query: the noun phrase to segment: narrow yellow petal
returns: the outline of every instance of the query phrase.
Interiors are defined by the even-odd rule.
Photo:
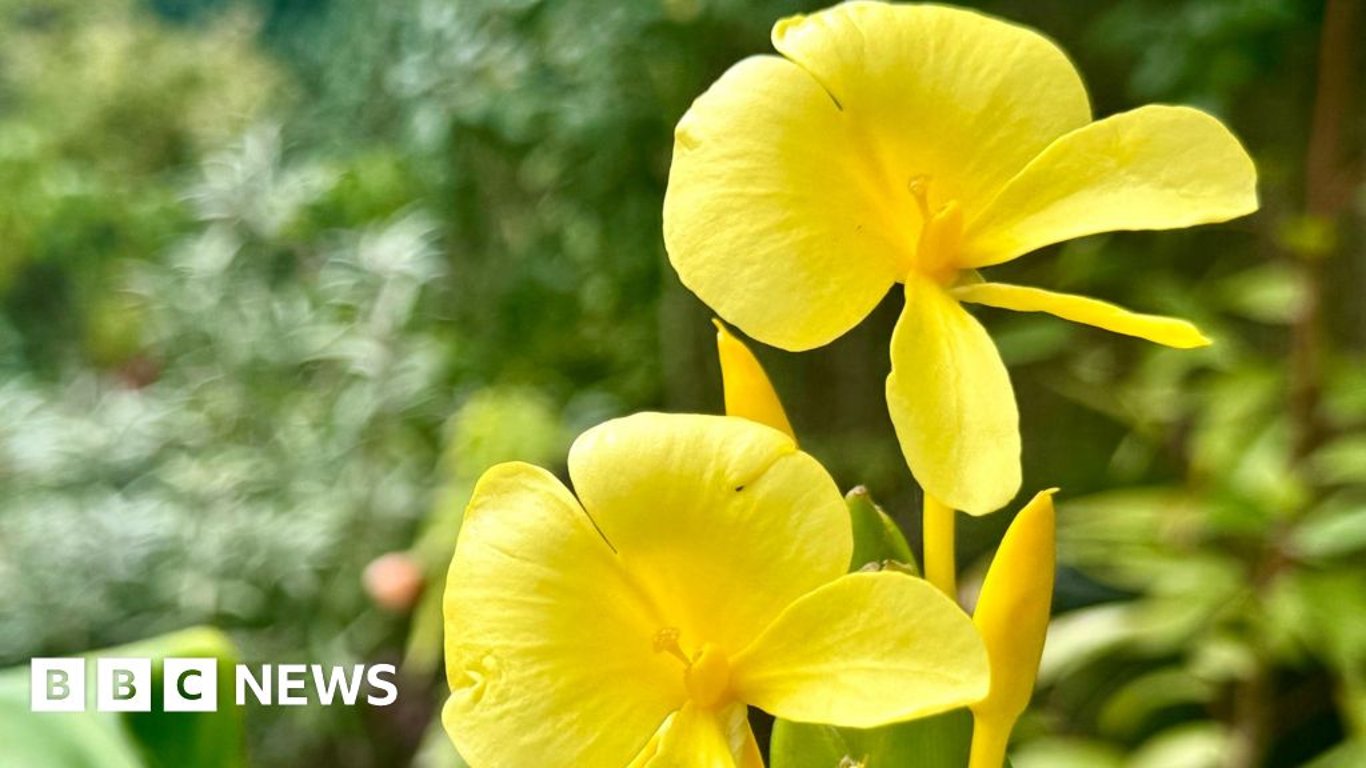
[[[588,431],[575,442],[569,455],[569,473],[580,500],[618,552],[619,561],[661,613],[662,620],[679,631],[683,647],[694,654],[697,643],[710,642],[729,655],[747,646],[790,601],[845,572],[853,549],[852,532],[841,492],[824,468],[779,431],[744,419],[716,416],[645,413],[607,422]]]
[[[452,693],[443,713],[444,723],[460,753],[474,765],[525,765],[548,766],[625,765],[647,742],[667,715],[686,699],[676,660],[654,652],[648,641],[655,629],[653,610],[627,578],[613,554],[573,496],[549,472],[524,464],[501,464],[487,471],[475,488],[450,567],[444,601],[447,670]]]
[[[704,709],[690,702],[672,717],[661,733],[655,751],[640,764],[646,768],[763,768],[759,750],[748,722],[746,706],[737,702],[718,709]]]
[[[847,119],[817,82],[796,64],[776,56],[757,56],[737,63],[694,103],[678,125],[663,212],[664,238],[668,255],[682,282],[724,319],[764,343],[794,351],[822,346],[843,334],[867,316],[899,277],[900,263],[914,244],[907,220],[873,182]]]
[[[723,378],[726,415],[744,418],[775,428],[795,439],[795,434],[780,400],[761,364],[746,345],[732,334],[719,320],[715,320],[718,352]]]
[[[974,283],[960,286],[952,290],[953,295],[961,301],[1023,312],[1045,312],[1064,319],[1147,340],[1170,347],[1185,349],[1206,346],[1212,342],[1192,323],[1176,318],[1132,312],[1116,305],[1086,297],[1049,291],[1036,288],[997,283]]]
[[[737,697],[784,719],[865,728],[925,716],[973,703],[987,693],[989,670],[981,639],[959,607],[926,581],[894,571],[848,574],[794,601],[750,647],[733,659],[732,684]]]
[[[1075,67],[1055,44],[1035,31],[968,10],[932,5],[850,1],[813,14],[785,19],[776,24],[771,35],[776,49],[816,77],[861,131],[859,144],[876,159],[888,194],[908,214],[916,209],[906,185],[913,176],[924,181],[932,208],[956,199],[968,215],[978,212],[1008,180],[1056,138],[1091,121],[1088,98]]]
[[[1055,517],[1051,489],[1038,494],[1014,519],[991,564],[972,619],[986,645],[991,667],[990,695],[972,706],[976,723],[971,768],[1001,768],[1009,735],[1016,720],[1028,705],[1037,674],[1049,620],[1055,573]]]
[[[1228,220],[1251,213],[1257,209],[1256,172],[1252,160],[1236,138],[1215,118],[1191,107],[1147,106],[1100,120],[1061,137],[1030,162],[966,228],[960,266],[967,268],[998,264],[1052,243],[1105,231],[1170,229]]]
[[[885,384],[889,410],[903,453],[916,480],[926,492],[949,507],[979,516],[1003,507],[1017,493],[1021,480],[1018,412],[1007,371],[986,330],[937,284],[912,274],[905,283],[906,303],[893,334],[891,349],[892,370]]]

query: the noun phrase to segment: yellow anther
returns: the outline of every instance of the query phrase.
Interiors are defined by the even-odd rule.
[[[687,668],[692,662],[683,651],[679,643],[680,631],[677,627],[666,627],[657,632],[653,641],[653,648],[655,653],[667,652],[680,660]]]

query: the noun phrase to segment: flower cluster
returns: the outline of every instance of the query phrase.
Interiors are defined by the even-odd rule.
[[[849,507],[820,463],[798,448],[789,420],[764,371],[743,343],[717,322],[727,416],[637,414],[585,432],[569,452],[571,491],[544,469],[511,463],[491,468],[475,489],[451,565],[445,598],[447,666],[452,693],[443,719],[459,751],[472,766],[763,766],[747,717],[748,705],[790,721],[869,729],[966,707],[972,711],[971,768],[1001,768],[1011,728],[1029,701],[1048,623],[1053,582],[1053,490],[1042,492],[1020,511],[997,552],[971,619],[955,602],[952,551],[954,510],[985,515],[1009,503],[1021,487],[1019,418],[1007,371],[985,330],[963,307],[964,302],[1052,315],[1183,349],[1210,343],[1193,325],[1178,319],[1137,314],[1094,299],[987,281],[977,272],[1053,243],[1103,231],[1175,228],[1230,219],[1256,210],[1255,171],[1246,151],[1216,119],[1195,109],[1153,105],[1094,121],[1078,73],[1055,44],[1029,29],[948,7],[855,2],[778,22],[771,37],[780,56],[758,55],[736,64],[696,101],[679,123],[664,212],[664,243],[680,279],[726,321],[758,340],[795,352],[822,346],[855,327],[898,282],[906,301],[893,335],[886,400],[906,460],[926,497],[926,581],[899,568],[848,569],[854,546]]]

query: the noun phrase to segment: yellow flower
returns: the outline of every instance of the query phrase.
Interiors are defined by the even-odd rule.
[[[1135,314],[1102,302],[1025,287],[978,282],[975,270],[1002,263],[1052,243],[1103,231],[1176,228],[1233,218],[1256,210],[1255,169],[1238,141],[1212,116],[1184,107],[1148,106],[1093,122],[1085,90],[1075,69],[1052,42],[1032,31],[971,12],[943,7],[855,2],[778,22],[771,37],[781,56],[755,56],[736,64],[693,104],[678,126],[664,214],[664,235],[670,259],[684,283],[729,322],[760,341],[793,351],[826,345],[861,321],[896,282],[904,284],[906,305],[892,338],[887,402],[907,461],[925,491],[952,507],[979,515],[997,509],[1013,497],[1020,484],[1018,416],[1006,369],[986,332],[959,302],[1040,312],[1181,348],[1209,343],[1191,324],[1179,320]]]
[[[642,414],[606,423],[580,436],[569,453],[569,472],[577,498],[547,471],[521,463],[497,465],[479,481],[458,541],[445,592],[446,654],[451,693],[443,720],[457,748],[473,766],[698,766],[761,766],[760,756],[746,719],[746,704],[795,720],[867,728],[972,704],[988,691],[988,664],[982,641],[963,612],[924,581],[895,572],[845,574],[853,543],[843,498],[825,470],[781,432],[743,419],[714,416]]]

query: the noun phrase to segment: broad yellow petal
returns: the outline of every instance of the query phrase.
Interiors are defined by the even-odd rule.
[[[577,494],[644,593],[660,608],[662,628],[677,628],[681,648],[691,657],[703,643],[713,643],[723,654],[733,654],[750,643],[788,602],[845,572],[852,550],[852,534],[842,496],[826,471],[782,432],[744,419],[715,416],[646,413],[610,421],[583,434],[570,449],[569,470]]]
[[[1032,30],[970,11],[940,6],[850,2],[808,16],[795,16],[778,22],[772,33],[773,45],[824,85],[855,127],[856,140],[874,156],[884,190],[906,219],[917,220],[917,207],[907,188],[909,179],[921,177],[934,208],[955,199],[969,216],[979,211],[1003,185],[1054,139],[1091,121],[1087,96],[1077,71],[1057,45]]]
[[[986,210],[968,221],[961,257],[963,267],[980,267],[1003,262],[1049,244],[1105,231],[1169,229],[1225,221],[1257,210],[1256,173],[1251,159],[1235,137],[1215,118],[1191,107],[1147,106],[1100,120],[1059,138],[1010,181]]]
[[[888,405],[895,430],[911,471],[925,492],[952,508],[980,516],[1000,508],[1017,493],[1021,480],[1018,412],[1006,368],[986,331],[942,288],[928,280],[912,276],[906,281],[906,305],[893,333],[891,349],[892,370],[886,382]]]
[[[827,344],[863,319],[896,281],[909,239],[889,200],[877,185],[843,114],[816,81],[789,60],[761,55],[737,63],[694,103],[678,125],[663,214],[665,245],[682,282],[729,322],[760,341],[789,350],[803,350]]]
[[[1135,313],[1113,304],[1091,298],[1028,287],[997,283],[976,283],[960,286],[952,290],[953,296],[962,301],[1022,312],[1045,312],[1064,319],[1182,349],[1206,346],[1212,343],[1192,323],[1177,318]]]
[[[895,571],[851,573],[806,595],[788,607],[756,642],[733,661],[732,684],[740,699],[788,720],[865,728],[928,715],[971,704],[987,694],[989,678],[986,650],[968,618],[955,603],[925,581]]]
[[[746,345],[732,334],[722,323],[716,320],[718,354],[722,371],[726,414],[751,420],[774,428],[796,439],[795,435],[782,404],[761,364]]]
[[[1005,756],[1005,747],[1014,723],[1027,707],[1034,687],[1050,615],[1055,573],[1055,517],[1052,499],[1055,489],[1041,492],[1015,517],[991,564],[972,619],[986,644],[992,672],[989,695],[972,707],[976,722],[971,768],[1000,768]]]
[[[736,703],[717,709],[704,709],[690,702],[671,718],[661,733],[656,749],[642,765],[646,768],[763,768],[762,758],[747,719],[747,710],[744,704]]]
[[[653,608],[629,582],[615,557],[571,494],[549,472],[524,464],[501,464],[489,470],[478,483],[464,521],[449,572],[445,596],[446,660],[452,694],[443,712],[444,723],[460,753],[474,765],[543,766],[625,765],[643,748],[664,718],[685,701],[679,662],[654,650],[651,643],[657,623]]]

